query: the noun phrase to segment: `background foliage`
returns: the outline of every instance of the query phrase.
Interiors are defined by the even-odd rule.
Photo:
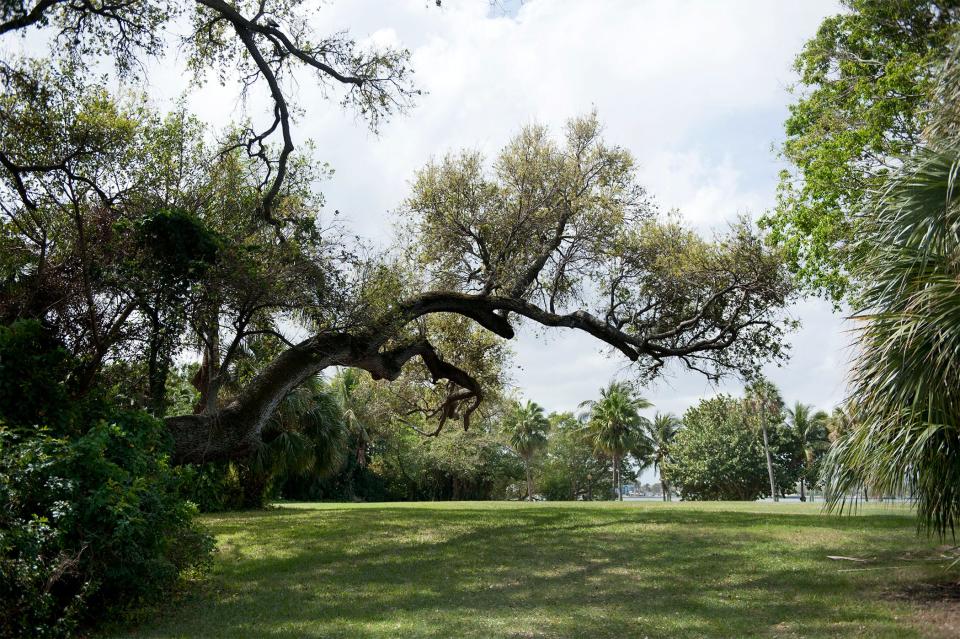
[[[68,355],[51,340],[37,322],[20,322],[0,327],[0,399],[0,551],[0,636],[65,636],[77,625],[101,617],[116,608],[154,599],[172,587],[184,572],[205,566],[213,541],[198,528],[193,517],[195,510],[181,495],[179,474],[166,463],[170,438],[163,424],[144,412],[119,408],[104,390],[77,402],[69,393],[69,381],[63,377],[70,364]]]

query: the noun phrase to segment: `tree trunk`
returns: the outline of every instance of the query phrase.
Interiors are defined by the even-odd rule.
[[[266,474],[253,471],[254,470],[248,468],[241,471],[240,475],[240,479],[242,491],[242,507],[254,509],[261,508],[266,505],[266,494],[269,478]]]
[[[162,418],[166,411],[166,383],[171,362],[164,352],[163,335],[163,328],[160,319],[152,309],[150,309],[150,329],[148,341],[148,387],[150,412],[158,418]]]
[[[620,456],[618,455],[615,462],[616,483],[617,489],[617,495],[618,501],[623,501],[622,486],[622,478],[620,464]]]
[[[771,454],[770,453],[768,441],[767,429],[765,424],[763,424],[762,429],[764,448],[771,491],[771,496],[774,502],[779,501],[779,497],[777,493],[774,473]]]
[[[530,463],[529,459],[525,459],[526,484],[527,490],[527,501],[533,501],[533,481]]]
[[[615,500],[617,496],[616,494],[617,480],[617,470],[616,457],[612,455],[612,481],[613,489],[615,492]]]
[[[219,334],[220,330],[218,313],[213,313],[210,319],[210,324],[206,327],[207,343],[203,351],[203,359],[193,381],[193,386],[199,391],[200,397],[196,408],[198,413],[213,413],[218,407],[217,400],[222,383],[220,367],[220,347]]]
[[[668,497],[669,492],[668,486],[666,481],[661,477],[661,481],[662,499],[664,501],[671,501]]]
[[[496,314],[492,299],[459,294],[438,294],[426,293],[395,308],[392,314],[359,333],[325,333],[308,338],[279,354],[251,380],[231,404],[203,414],[172,416],[165,420],[174,440],[173,463],[201,463],[206,461],[238,459],[248,454],[259,439],[260,431],[285,395],[309,377],[331,366],[345,366],[367,370],[374,379],[396,380],[409,360],[419,356],[435,381],[448,380],[462,389],[457,395],[457,402],[474,401],[460,412],[456,402],[444,406],[441,415],[441,427],[446,418],[462,418],[465,427],[469,426],[469,416],[478,406],[483,396],[483,389],[471,375],[442,359],[426,339],[402,340],[403,345],[384,351],[380,350],[390,339],[397,338],[404,325],[417,318],[431,313],[446,312],[457,313],[473,320],[504,339],[511,339],[515,334],[508,320]]]
[[[806,502],[805,482],[805,478],[801,477],[800,482],[800,502]]]
[[[236,400],[223,408],[208,413],[168,417],[165,421],[174,439],[173,462],[178,463],[201,463],[209,461],[237,459],[249,454],[259,440],[260,431],[284,396],[310,376],[330,366],[345,360],[350,356],[349,340],[340,334],[323,338],[311,338],[286,350],[265,367],[246,387]]]

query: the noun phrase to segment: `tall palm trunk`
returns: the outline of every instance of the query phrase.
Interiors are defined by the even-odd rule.
[[[617,493],[617,498],[619,501],[623,501],[622,490],[622,478],[620,468],[620,461],[621,457],[618,455],[616,455],[614,465],[615,478]]]
[[[527,489],[527,500],[532,502],[533,498],[533,481],[530,462],[530,458],[525,458],[526,485]]]
[[[763,440],[767,466],[772,498],[775,502],[779,500],[776,490],[776,486],[773,467],[771,454],[770,454],[766,424],[764,423],[762,427]]]

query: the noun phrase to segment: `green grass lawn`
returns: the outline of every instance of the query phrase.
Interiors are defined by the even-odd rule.
[[[905,510],[871,507],[855,517],[828,517],[812,504],[508,503],[290,504],[273,510],[204,517],[217,539],[219,550],[213,575],[201,586],[132,629],[108,636],[225,638],[376,637],[591,637],[897,637],[936,636],[936,626],[922,619],[924,604],[903,595],[917,584],[950,579],[932,541],[916,536],[913,520]],[[868,563],[830,560],[827,554],[868,558]]]

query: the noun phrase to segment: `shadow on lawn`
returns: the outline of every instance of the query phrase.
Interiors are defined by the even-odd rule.
[[[881,606],[858,605],[864,576],[839,574],[824,556],[864,541],[876,551],[892,553],[901,548],[905,535],[891,536],[894,527],[913,533],[909,518],[894,516],[869,517],[871,521],[797,514],[659,509],[519,508],[413,508],[384,506],[363,508],[287,509],[218,517],[214,528],[221,540],[215,592],[200,596],[141,631],[146,636],[260,637],[504,637],[765,636],[795,633],[789,623],[803,623],[802,636],[835,636],[849,623],[860,632],[891,623],[893,613]],[[795,536],[805,543],[787,542]]]

